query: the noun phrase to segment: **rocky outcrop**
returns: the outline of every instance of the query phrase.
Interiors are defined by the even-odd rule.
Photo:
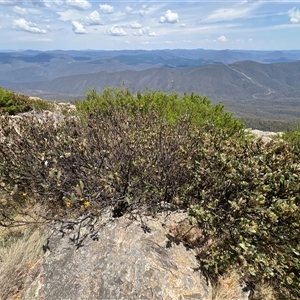
[[[263,131],[255,129],[247,129],[245,130],[255,135],[257,138],[262,139],[262,141],[266,142],[266,143],[271,141],[274,140],[274,137],[280,137],[282,134],[282,132],[277,132]]]
[[[175,239],[171,238],[166,223],[178,221],[184,215],[176,214],[167,219],[163,217],[147,220],[145,224],[139,220],[131,220],[125,217],[111,220],[105,219],[96,223],[88,216],[73,222],[57,224],[55,229],[44,246],[45,254],[42,262],[36,266],[36,270],[30,272],[36,276],[28,276],[27,288],[23,296],[23,300],[30,299],[62,300],[89,299],[200,299],[207,300],[212,298],[212,292],[210,282],[200,273],[199,264],[192,249]]]

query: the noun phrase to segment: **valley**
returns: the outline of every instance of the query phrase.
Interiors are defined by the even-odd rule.
[[[180,94],[193,92],[208,96],[214,104],[222,102],[228,110],[238,117],[251,123],[261,120],[271,123],[296,123],[300,117],[300,51],[262,51],[212,50],[196,49],[192,50],[176,49],[174,50],[158,50],[146,51],[142,50],[104,51],[89,50],[81,51],[63,51],[57,50],[44,52],[31,50],[10,52],[0,51],[0,86],[22,93],[53,101],[71,101],[82,99],[87,91],[92,88],[99,92],[108,87],[118,87],[127,88],[133,93],[149,89],[171,93],[176,92]],[[271,130],[268,126],[260,129]]]

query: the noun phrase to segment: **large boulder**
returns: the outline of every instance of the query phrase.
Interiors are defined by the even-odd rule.
[[[201,273],[194,251],[172,236],[169,231],[169,224],[175,223],[185,216],[181,214],[173,214],[172,217],[161,216],[156,218],[132,220],[125,216],[115,219],[105,218],[101,221],[95,222],[93,218],[87,216],[72,222],[57,224],[44,246],[45,254],[41,262],[37,264],[28,277],[26,289],[22,299],[68,300],[99,299],[198,299],[207,300],[212,298],[212,291],[210,283]]]

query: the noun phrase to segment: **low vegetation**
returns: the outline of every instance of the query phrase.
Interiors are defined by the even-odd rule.
[[[296,147],[300,147],[300,123],[297,123],[293,128],[289,130],[284,132],[283,135],[283,139],[287,141]]]
[[[0,87],[0,114],[4,114],[6,113],[10,115],[15,115],[15,114],[27,112],[33,110],[39,111],[53,108],[53,105],[44,101],[40,99],[35,99],[31,98],[28,96],[20,94],[15,93],[4,89]]]
[[[38,217],[38,213],[41,213],[43,209],[37,205],[30,207],[30,213],[25,210],[20,214],[14,216],[14,226],[8,227],[4,226],[0,226],[0,282],[1,286],[0,293],[0,299],[19,299],[18,295],[22,293],[26,279],[31,269],[38,263],[38,259],[42,256],[42,246],[46,236],[46,232],[43,224],[43,220]],[[4,199],[0,199],[3,205]],[[3,213],[3,208],[1,208],[1,212]]]
[[[192,126],[202,126],[206,123],[210,123],[219,128],[223,128],[234,133],[240,130],[245,126],[237,119],[233,118],[231,114],[227,112],[222,104],[212,105],[209,99],[193,93],[189,95],[185,93],[183,97],[179,97],[178,93],[168,94],[161,92],[148,90],[143,94],[138,91],[136,96],[132,95],[128,89],[105,89],[102,94],[97,94],[95,90],[91,89],[86,95],[86,99],[76,103],[77,110],[89,116],[95,115],[100,112],[105,113],[112,109],[116,110],[120,109],[126,111],[131,117],[137,114],[143,117],[153,113],[160,119],[170,125],[175,123],[184,117],[188,117]]]
[[[299,119],[289,120],[281,120],[260,118],[239,117],[239,119],[243,121],[244,122],[246,127],[249,128],[265,131],[278,132],[288,132],[294,129],[297,124],[298,120]]]
[[[290,140],[265,142],[250,136],[244,129],[244,125],[225,110],[222,105],[212,105],[208,98],[194,94],[179,96],[150,91],[133,95],[127,89],[105,89],[101,95],[92,90],[87,93],[85,100],[76,103],[77,113],[66,117],[62,122],[55,124],[50,119],[42,124],[31,119],[24,118],[13,124],[8,115],[3,115],[0,120],[0,188],[11,200],[0,205],[0,225],[10,226],[14,225],[16,213],[26,207],[27,199],[35,199],[47,212],[47,216],[70,217],[87,212],[97,215],[107,206],[116,207],[125,202],[124,210],[155,215],[165,208],[184,209],[189,213],[191,223],[201,230],[202,235],[193,240],[193,246],[198,248],[198,254],[202,267],[215,282],[230,269],[234,268],[242,278],[251,284],[255,290],[264,285],[276,286],[276,299],[299,299],[300,295],[300,212],[299,208],[300,194],[299,144]],[[126,211],[119,211],[120,216]]]

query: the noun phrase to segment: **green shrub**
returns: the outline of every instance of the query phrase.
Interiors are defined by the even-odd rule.
[[[24,195],[31,196],[48,208],[48,218],[79,214],[88,209],[91,213],[98,214],[106,207],[115,207],[126,199],[130,211],[137,213],[150,213],[154,215],[162,209],[171,208],[188,210],[192,222],[196,223],[203,231],[204,237],[201,242],[207,242],[207,251],[198,255],[204,269],[213,279],[233,267],[240,271],[244,278],[252,282],[269,281],[275,285],[290,299],[299,299],[300,283],[299,253],[300,219],[299,207],[300,195],[300,169],[298,148],[286,142],[271,142],[267,144],[260,140],[250,139],[244,131],[242,124],[226,113],[222,105],[212,106],[207,98],[192,94],[180,97],[176,94],[168,95],[158,92],[138,93],[136,97],[127,91],[106,89],[100,96],[93,89],[88,93],[85,100],[76,104],[81,118],[72,116],[57,125],[50,121],[41,124],[33,119],[19,120],[17,132],[7,115],[0,119],[0,189],[12,194],[11,207],[21,205],[24,201]],[[7,207],[0,207],[0,222],[8,221],[10,215]]]
[[[6,90],[0,87],[0,114],[4,114],[6,113],[10,115],[15,115],[15,114],[27,112],[33,110],[39,111],[44,110],[48,110],[53,108],[52,104],[49,103],[45,101],[38,99],[30,99],[30,97],[25,95],[13,93],[13,92]]]
[[[33,120],[20,120],[18,126],[22,128],[21,136],[15,131],[8,118],[2,119],[2,128],[6,129],[6,140],[1,150],[0,172],[8,190],[18,187],[15,198],[28,190],[37,195],[52,208],[65,208],[66,203],[76,210],[86,203],[93,203],[93,207],[102,207],[111,203],[111,199],[119,199],[126,197],[135,202],[145,203],[155,211],[152,201],[169,201],[189,183],[178,179],[190,180],[183,174],[186,170],[179,165],[183,162],[175,156],[181,154],[178,150],[195,127],[217,120],[216,126],[222,123],[228,135],[240,132],[243,136],[242,125],[221,109],[211,106],[208,99],[193,95],[189,96],[185,95],[185,100],[178,100],[176,95],[151,92],[133,97],[128,91],[106,89],[102,95],[97,95],[92,89],[87,95],[86,100],[76,104],[82,119],[70,118],[56,126],[50,121],[41,125]],[[206,110],[206,115],[197,118],[193,114],[196,110],[195,102],[203,106],[198,113]],[[180,105],[186,105],[186,111],[180,114]],[[99,186],[104,186],[103,190],[99,193]],[[170,115],[176,116],[172,121]],[[165,102],[169,108],[165,109]],[[213,116],[214,111],[218,112]]]
[[[287,291],[291,292],[290,299],[300,299],[300,208],[300,175],[299,154],[290,144],[273,142],[266,144],[261,141],[249,141],[244,144],[239,144],[222,136],[221,132],[211,132],[202,148],[193,150],[188,167],[194,173],[189,196],[196,203],[190,206],[189,211],[192,220],[198,224],[203,230],[206,240],[213,241],[202,257],[203,267],[213,276],[218,276],[231,267],[238,269],[250,282],[271,281],[278,286],[281,292]],[[199,140],[203,141],[203,137],[199,136]]]
[[[283,133],[282,138],[295,146],[300,147],[300,123],[299,123],[295,125],[292,130],[286,131]]]
[[[103,90],[102,94],[97,94],[95,90],[91,89],[86,95],[85,100],[76,103],[77,110],[90,116],[99,110],[106,112],[111,110],[120,108],[124,109],[133,115],[138,112],[144,115],[155,112],[167,122],[173,124],[178,120],[186,116],[190,116],[193,126],[202,126],[206,123],[213,123],[216,127],[225,129],[232,134],[244,128],[244,124],[237,119],[233,118],[231,114],[225,111],[223,104],[212,105],[209,99],[193,93],[189,95],[185,93],[183,97],[179,97],[178,93],[168,94],[157,91],[147,91],[143,94],[138,91],[136,96],[132,95],[128,89],[113,89],[109,88]]]

